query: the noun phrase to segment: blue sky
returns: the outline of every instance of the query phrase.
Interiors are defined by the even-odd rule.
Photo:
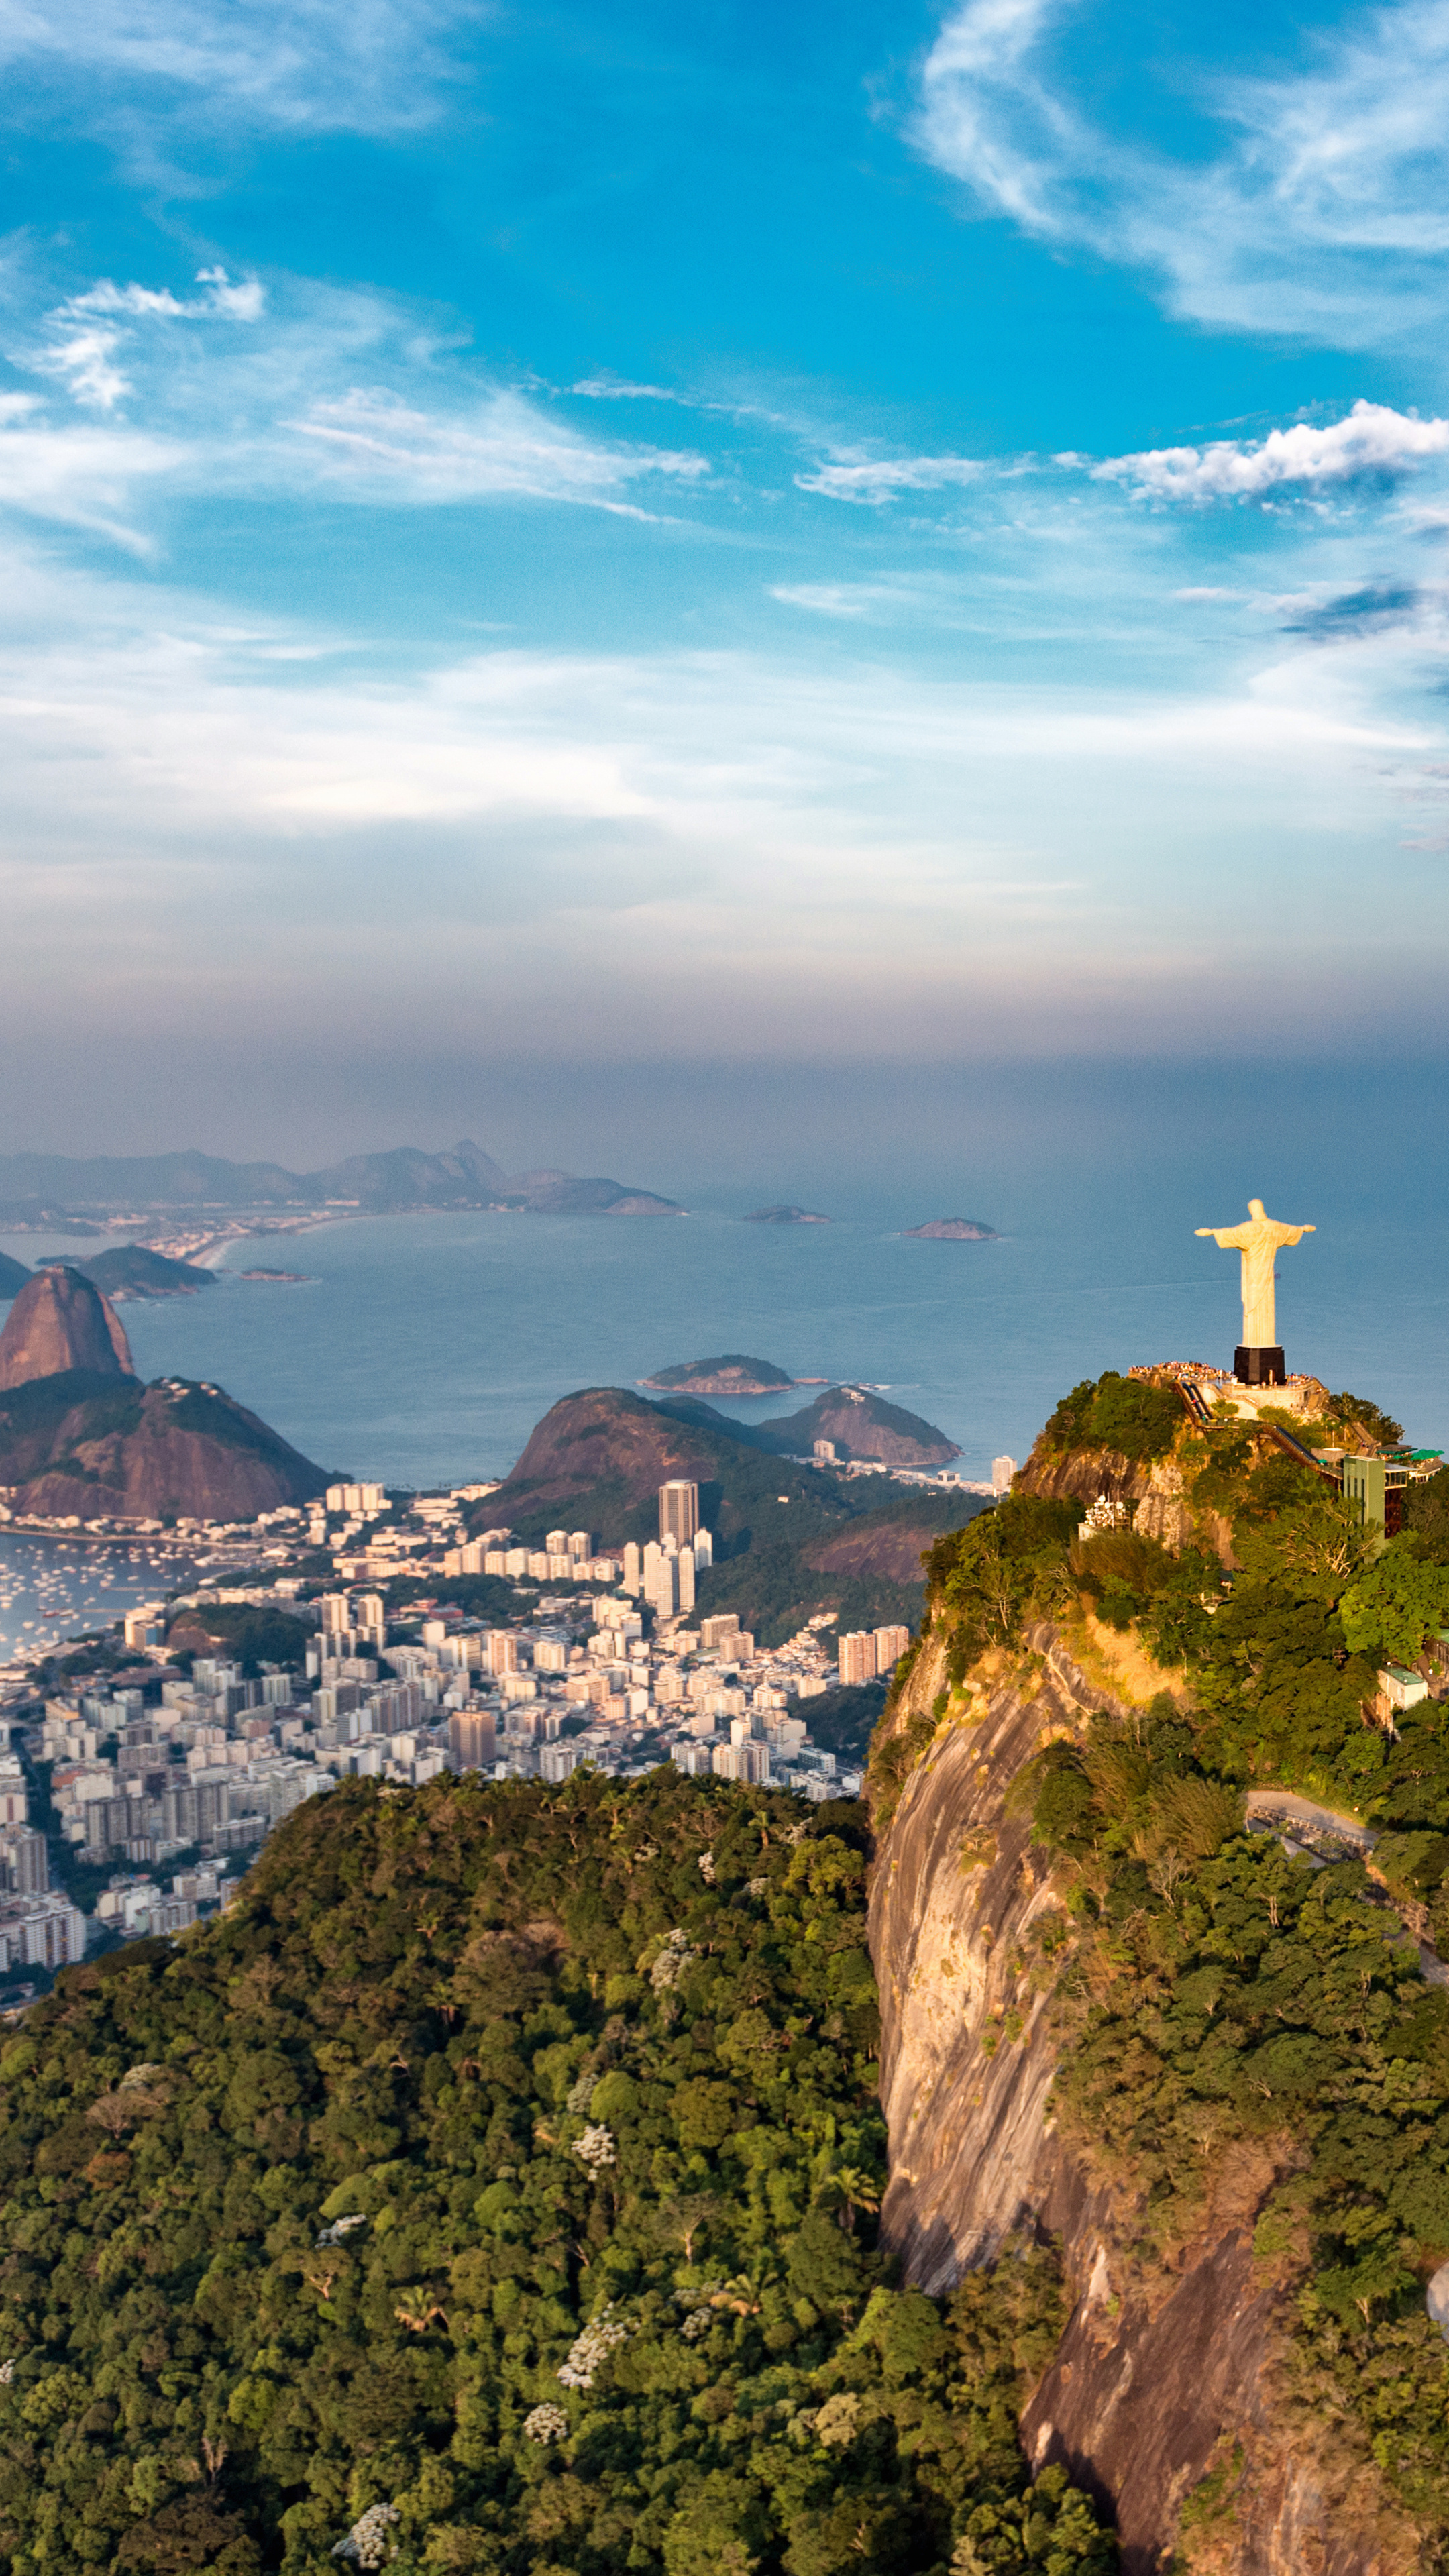
[[[1172,11],[972,0],[962,7],[499,7],[32,0],[0,16],[7,124],[0,272],[0,750],[7,786],[5,1077],[15,1144],[291,1150],[300,1098],[327,1103],[309,1150],[417,1131],[435,1067],[442,1124],[529,1068],[827,1063],[1425,1051],[1439,1046],[1449,834],[1445,545],[1449,522],[1449,9]]]

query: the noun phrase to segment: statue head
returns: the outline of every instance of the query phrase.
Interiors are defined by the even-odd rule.
[[[1249,1213],[1256,1220],[1263,1220],[1265,1216],[1265,1208],[1264,1203],[1259,1197],[1249,1200]]]

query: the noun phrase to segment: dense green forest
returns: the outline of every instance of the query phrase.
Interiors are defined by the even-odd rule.
[[[1016,2040],[1030,1995],[1047,1989],[1059,2063],[1052,2108],[1090,2170],[1135,2196],[1140,2258],[1159,2265],[1199,2227],[1226,2170],[1257,2200],[1256,2277],[1288,2294],[1290,2334],[1280,2399],[1324,2456],[1374,2464],[1390,2499],[1420,2520],[1428,2565],[1440,2566],[1449,2525],[1449,2346],[1425,2313],[1424,2283],[1449,2256],[1449,1991],[1424,1979],[1414,1935],[1430,1934],[1449,1958],[1449,1725],[1435,1699],[1400,1714],[1392,1732],[1374,1712],[1378,1669],[1387,1659],[1412,1664],[1449,1619],[1449,1472],[1410,1487],[1403,1533],[1362,1526],[1326,1480],[1241,1424],[1164,1429],[1145,1391],[1121,1378],[1077,1389],[1053,1417],[1046,1448],[1107,1439],[1128,1458],[1176,1452],[1197,1535],[1176,1552],[1128,1528],[1078,1537],[1079,1505],[1016,1492],[986,1521],[937,1542],[931,1558],[933,1629],[946,1646],[948,1689],[906,1727],[890,1714],[872,1746],[877,1820],[888,1811],[972,1664],[993,1646],[1031,1683],[1022,1630],[1037,1616],[1070,1623],[1083,1610],[1142,1639],[1173,1681],[1144,1710],[1098,1717],[1043,1747],[1010,1796],[1052,1862],[1063,1906],[1038,1918],[1002,2039]],[[1244,1791],[1271,1782],[1354,1811],[1376,1832],[1371,1869],[1352,1857],[1325,1865],[1245,1826]],[[1340,1396],[1335,1418],[1397,1429],[1372,1407]],[[1232,1570],[1211,1541],[1215,1526],[1229,1533]]]
[[[320,2576],[339,2565],[511,2576],[857,2576],[861,2568],[936,2576],[1077,2576],[1114,2565],[1113,2545],[1059,2470],[1032,2483],[1014,2432],[1023,2397],[1057,2340],[1064,2304],[1049,2251],[1018,2247],[942,2305],[898,2287],[874,2241],[884,2162],[875,2086],[876,2005],[864,1933],[865,1814],[668,1772],[628,1785],[580,1773],[561,1788],[447,1779],[418,1792],[348,1782],[279,1829],[219,1924],[67,1971],[0,2049],[3,2254],[0,2258],[0,2566],[18,2576],[80,2569]]]

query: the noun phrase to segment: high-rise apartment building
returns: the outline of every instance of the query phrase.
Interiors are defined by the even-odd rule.
[[[715,1776],[756,1785],[768,1785],[770,1778],[770,1759],[768,1746],[763,1742],[745,1740],[738,1743],[717,1744],[710,1748],[712,1772]]]
[[[1010,1492],[1018,1462],[1008,1456],[1003,1455],[993,1459],[991,1478],[993,1492],[998,1498]]]
[[[671,1757],[675,1766],[688,1776],[710,1775],[712,1768],[712,1749],[709,1745],[685,1741],[674,1745]]]
[[[721,1649],[739,1633],[740,1623],[737,1613],[720,1613],[707,1618],[702,1622],[700,1631],[701,1647],[707,1654]]]
[[[491,1766],[496,1757],[496,1725],[493,1711],[458,1710],[449,1716],[449,1740],[456,1767],[467,1770]]]
[[[47,1894],[50,1887],[46,1839],[43,1833],[34,1829],[24,1828],[7,1833],[0,1842],[0,1881],[6,1892],[29,1896]]]
[[[910,1630],[902,1624],[877,1628],[874,1632],[877,1676],[882,1676],[889,1672],[895,1663],[906,1650],[910,1641]]]
[[[692,1544],[699,1528],[699,1498],[697,1482],[673,1478],[659,1487],[659,1523],[661,1540],[672,1535],[680,1549]]]
[[[875,1679],[877,1674],[877,1657],[876,1640],[873,1632],[849,1632],[838,1639],[838,1662],[839,1678],[842,1685],[855,1686]]]
[[[646,1545],[643,1555],[641,1587],[645,1598],[661,1618],[674,1616],[680,1608],[679,1569],[681,1561],[677,1550],[664,1548],[652,1541]]]
[[[498,1676],[517,1672],[519,1668],[519,1639],[509,1631],[491,1631],[487,1637],[488,1669],[491,1675]]]

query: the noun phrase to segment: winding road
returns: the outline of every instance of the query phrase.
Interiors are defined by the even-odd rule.
[[[1357,1819],[1343,1812],[1331,1810],[1300,1795],[1283,1790],[1251,1790],[1246,1797],[1246,1815],[1249,1822],[1297,1824],[1315,1830],[1363,1852],[1372,1850],[1378,1838],[1375,1832]]]

